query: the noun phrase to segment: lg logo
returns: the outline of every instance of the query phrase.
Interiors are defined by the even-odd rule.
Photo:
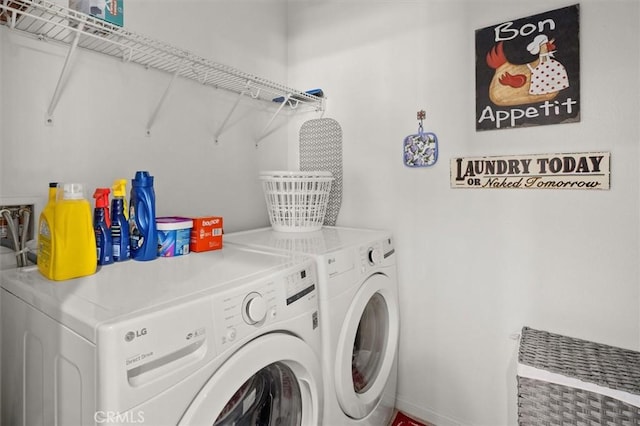
[[[136,338],[137,337],[141,337],[147,334],[147,328],[143,328],[139,330],[131,331],[127,332],[124,338],[126,342],[130,342]]]

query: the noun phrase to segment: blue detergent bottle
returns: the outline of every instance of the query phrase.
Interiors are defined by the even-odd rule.
[[[124,261],[130,259],[130,242],[129,225],[127,217],[126,198],[126,179],[117,179],[112,186],[113,194],[113,198],[111,204],[111,231],[113,250],[113,258],[115,262]]]
[[[93,222],[96,242],[97,256],[97,265],[105,265],[113,263],[112,246],[112,242],[110,226],[109,207],[109,200],[110,188],[97,188],[92,196],[95,198],[94,220]]]
[[[153,185],[153,178],[148,171],[137,171],[132,182],[129,217],[130,243],[131,258],[140,261],[147,261],[156,259],[158,255],[158,239],[156,226],[155,195]]]

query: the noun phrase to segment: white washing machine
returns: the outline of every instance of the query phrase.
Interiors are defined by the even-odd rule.
[[[325,392],[325,426],[357,425],[362,426],[382,426],[388,424],[394,412],[397,383],[397,350],[399,331],[399,315],[395,253],[392,236],[389,232],[337,227],[323,227],[321,231],[301,233],[283,233],[267,228],[224,235],[226,243],[281,252],[300,253],[315,257],[318,268],[320,306],[320,319],[323,341],[323,372]]]
[[[321,423],[323,390],[320,359],[321,338],[318,321],[317,273],[314,261],[233,247],[226,247],[222,250],[143,262],[129,261],[102,267],[95,275],[62,282],[48,281],[34,268],[2,272],[2,425],[8,425],[200,425],[317,425]]]

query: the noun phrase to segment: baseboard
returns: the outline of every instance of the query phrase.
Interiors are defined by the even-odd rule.
[[[398,396],[396,400],[396,408],[406,414],[417,418],[437,426],[468,426],[459,421],[446,416],[441,415],[425,407],[421,407]]]

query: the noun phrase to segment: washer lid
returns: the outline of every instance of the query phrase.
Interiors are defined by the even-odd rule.
[[[221,250],[197,253],[145,262],[131,260],[101,267],[95,275],[64,281],[51,281],[42,276],[35,266],[1,272],[0,281],[2,288],[91,341],[95,343],[97,325],[125,315],[157,309],[170,303],[175,304],[177,300],[185,301],[195,295],[199,297],[212,291],[265,278],[293,265],[293,261],[287,256],[266,253],[233,247],[226,247]]]
[[[325,226],[320,230],[312,232],[294,233],[273,231],[272,227],[234,233],[225,234],[225,243],[276,250],[287,252],[295,252],[313,255],[321,255],[349,247],[353,247],[372,242],[390,238],[391,234],[387,231]]]

